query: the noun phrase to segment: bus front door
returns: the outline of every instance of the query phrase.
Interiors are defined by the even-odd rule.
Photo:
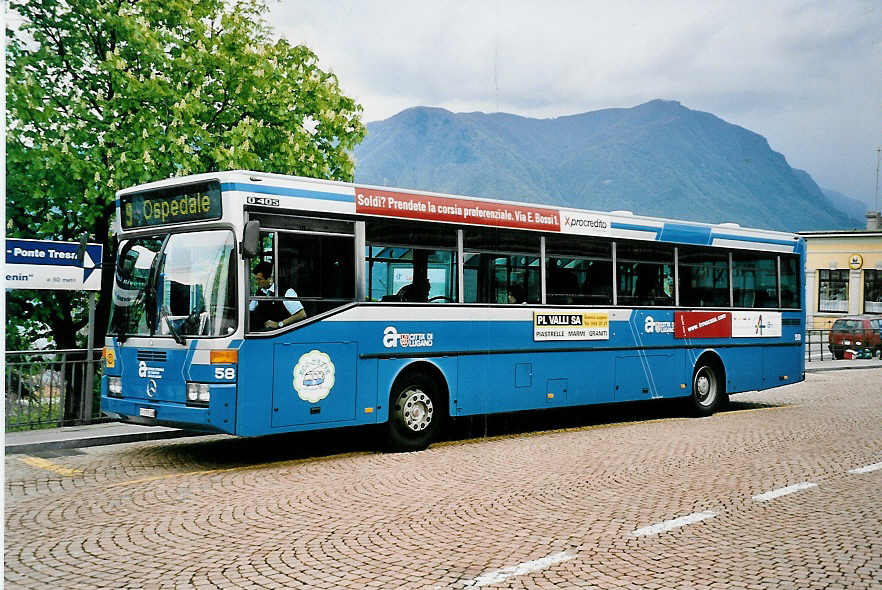
[[[351,421],[355,419],[357,344],[344,342],[318,343],[280,343],[273,346],[273,399],[271,424],[273,428],[322,423]]]

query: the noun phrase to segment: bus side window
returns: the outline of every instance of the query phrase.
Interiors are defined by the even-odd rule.
[[[464,302],[471,303],[511,304],[527,303],[534,304],[541,302],[541,287],[539,245],[539,235],[495,228],[466,228],[464,232]]]
[[[594,239],[587,240],[582,236],[548,235],[546,239],[546,303],[554,305],[612,305],[612,253],[610,240]]]
[[[625,305],[668,306],[674,304],[673,275],[673,247],[661,244],[634,244],[626,242],[617,242],[618,304]]]
[[[354,300],[355,294],[354,261],[354,238],[347,236],[280,232],[278,243],[278,272],[276,294],[285,301],[301,303],[308,318]]]
[[[432,303],[448,303],[457,301],[457,277],[456,232],[448,227],[438,227],[432,224],[397,220],[374,220],[365,222],[366,243],[365,256],[366,296],[368,301]]]
[[[679,291],[680,305],[688,307],[729,307],[729,285],[728,252],[709,248],[685,247],[680,247],[678,251]]]
[[[735,307],[758,308],[778,308],[777,281],[777,256],[763,253],[734,252],[732,256],[733,264],[733,294]]]

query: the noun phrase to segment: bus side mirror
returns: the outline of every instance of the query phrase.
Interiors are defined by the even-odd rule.
[[[241,246],[241,254],[243,258],[248,259],[255,257],[259,254],[260,244],[260,225],[259,221],[253,220],[246,223],[244,228]]]

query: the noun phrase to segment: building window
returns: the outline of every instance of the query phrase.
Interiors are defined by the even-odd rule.
[[[848,270],[835,270],[819,269],[819,285],[818,308],[818,312],[848,312]]]
[[[882,313],[882,270],[864,270],[864,313]]]

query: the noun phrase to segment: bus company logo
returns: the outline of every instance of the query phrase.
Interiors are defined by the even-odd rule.
[[[140,361],[138,365],[138,376],[142,378],[157,379],[162,379],[164,368],[160,367],[151,367],[147,365],[146,361]]]
[[[399,333],[394,326],[389,326],[384,329],[383,342],[384,347],[389,348],[394,348],[400,346],[403,348],[414,347],[429,347],[433,346],[433,333]]]
[[[316,403],[328,396],[335,383],[335,366],[327,354],[314,349],[301,356],[293,370],[293,386],[299,398],[310,403]]]
[[[654,333],[674,333],[674,322],[661,321],[657,321],[651,316],[646,316],[644,323],[644,331],[649,334]]]

